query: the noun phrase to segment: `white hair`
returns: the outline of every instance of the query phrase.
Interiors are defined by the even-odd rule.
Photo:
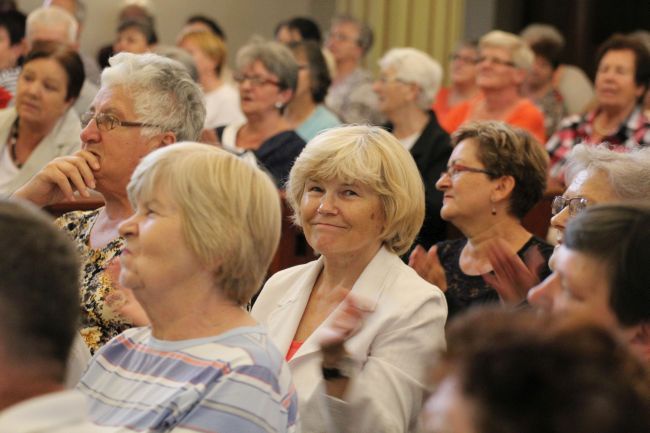
[[[439,63],[427,54],[414,48],[393,48],[386,53],[378,62],[381,70],[394,69],[396,78],[404,82],[416,84],[420,88],[420,93],[416,102],[418,106],[424,110],[429,109],[439,89],[443,76],[443,70]]]
[[[516,67],[526,70],[531,69],[534,61],[534,53],[522,38],[514,34],[498,30],[494,30],[484,35],[479,42],[479,49],[487,47],[493,47],[506,49],[510,52],[512,60]]]
[[[76,40],[78,28],[78,23],[74,16],[62,8],[55,6],[37,8],[28,15],[26,22],[26,33],[27,41],[31,44],[33,41],[32,36],[36,28],[43,28],[62,27],[65,31],[67,40],[59,42],[65,42],[69,44],[74,44]]]

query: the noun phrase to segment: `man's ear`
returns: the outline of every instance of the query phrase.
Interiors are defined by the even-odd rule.
[[[174,133],[170,131],[167,131],[153,137],[151,141],[152,146],[151,151],[174,143],[177,141]]]

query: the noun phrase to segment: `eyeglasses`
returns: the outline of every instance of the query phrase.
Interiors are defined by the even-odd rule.
[[[358,42],[358,38],[351,37],[339,32],[326,32],[325,35],[325,40],[332,39],[330,40],[335,40],[341,42],[351,41]]]
[[[562,196],[555,196],[552,202],[551,208],[551,212],[554,216],[558,214],[564,210],[568,205],[570,216],[574,216],[585,209],[589,205],[588,200],[583,197],[576,197],[568,199]]]
[[[407,84],[411,84],[399,78],[384,76],[386,75],[379,75],[376,80],[378,82],[384,85],[388,83],[399,82],[397,83]]]
[[[477,173],[481,173],[485,174],[489,176],[493,176],[494,174],[488,170],[484,169],[469,167],[458,163],[454,163],[447,167],[445,171],[441,172],[440,178],[446,175],[450,176],[451,178],[455,178],[457,174],[464,172]]]
[[[235,73],[233,77],[234,81],[241,85],[247,80],[252,86],[256,87],[260,87],[266,84],[277,86],[281,86],[279,82],[275,80],[256,75],[247,75],[237,72],[239,73]]]
[[[82,128],[85,128],[94,118],[96,122],[98,129],[106,132],[114,129],[117,127],[161,127],[158,125],[139,122],[133,122],[120,120],[119,118],[112,114],[100,112],[99,113],[87,112],[80,117]]]
[[[454,54],[449,55],[449,60],[452,61],[461,61],[465,63],[472,64],[476,64],[479,60],[475,57],[463,56],[459,54]]]
[[[516,67],[516,64],[512,61],[508,61],[497,58],[498,57],[479,56],[476,61],[477,63],[481,63],[487,61],[496,65],[512,67]]]

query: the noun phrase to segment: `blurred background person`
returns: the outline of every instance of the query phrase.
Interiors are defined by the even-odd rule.
[[[196,14],[191,16],[187,19],[185,24],[180,33],[180,35],[190,31],[207,31],[212,33],[216,36],[220,38],[225,43],[227,39],[226,35],[222,27],[218,23],[217,21],[205,15]]]
[[[538,41],[531,43],[530,47],[535,56],[533,64],[527,76],[522,89],[523,95],[532,100],[544,115],[545,133],[547,137],[551,137],[556,130],[560,122],[567,114],[566,108],[562,96],[556,88],[553,82],[553,76],[559,64],[562,46],[555,41],[542,39]]]
[[[332,53],[336,66],[336,71],[326,99],[326,105],[345,123],[371,124],[376,125],[382,124],[383,120],[377,109],[377,99],[372,89],[372,78],[370,72],[362,67],[362,61],[372,47],[373,39],[373,33],[370,27],[356,18],[348,15],[341,15],[334,18],[329,31],[325,39],[325,47]]]
[[[446,117],[449,112],[459,104],[469,100],[478,95],[479,91],[476,82],[478,56],[478,41],[464,41],[459,43],[454,51],[450,56],[449,72],[450,86],[441,88],[435,98],[432,108],[440,122],[446,122]]]
[[[442,292],[422,279],[398,257],[410,247],[424,219],[424,190],[413,159],[393,136],[379,127],[345,126],[326,131],[309,142],[293,166],[287,188],[287,198],[297,223],[303,230],[310,246],[322,255],[318,260],[276,273],[266,283],[252,309],[253,317],[267,327],[271,338],[289,362],[298,395],[303,431],[370,432],[398,431],[414,433],[424,394],[423,381],[427,363],[435,350],[443,348],[446,308]]]
[[[288,105],[284,115],[286,119],[304,141],[308,142],[320,132],[326,129],[340,125],[341,123],[337,116],[323,104],[331,81],[327,65],[320,47],[315,41],[292,42],[288,46],[297,61],[299,70],[296,93]]]
[[[293,17],[293,18],[280,22],[276,27],[274,33],[276,41],[286,44],[293,42],[308,41],[306,40],[313,41],[320,46],[322,43],[322,38],[320,29],[318,26],[312,19],[304,17]]]
[[[249,432],[254,431],[289,433],[298,431],[298,400],[288,367],[264,328],[254,321],[244,307],[261,285],[279,242],[281,225],[280,200],[273,181],[260,169],[221,149],[199,143],[179,143],[153,152],[144,158],[135,170],[128,186],[129,198],[134,207],[135,214],[120,224],[120,234],[127,241],[121,260],[120,283],[130,288],[150,319],[151,326],[130,329],[108,343],[96,354],[78,388],[90,398],[89,415],[97,424],[139,431]]]
[[[155,30],[150,21],[139,19],[127,19],[119,23],[117,30],[117,35],[113,47],[113,53],[128,52],[135,54],[140,54],[150,52],[155,46],[158,40]]]
[[[584,113],[594,98],[594,88],[592,83],[588,76],[579,67],[565,63],[561,63],[556,68],[553,75],[553,86],[558,90],[561,95],[569,115]],[[548,24],[532,23],[523,29],[520,34],[522,39],[531,46],[539,42],[549,43],[560,47],[561,53],[564,49],[565,45],[565,40],[561,33],[554,27]]]
[[[111,58],[111,66],[102,72],[102,87],[91,107],[91,111],[82,116],[82,150],[70,156],[54,159],[13,195],[43,206],[65,200],[76,201],[75,197],[89,197],[91,190],[101,194],[106,205],[95,210],[68,212],[54,222],[76,241],[82,261],[80,304],[82,313],[80,332],[92,353],[127,328],[148,322],[146,316],[141,315],[136,303],[128,297],[129,292],[118,285],[119,263],[116,259],[122,252],[125,243],[118,230],[119,224],[134,213],[127,196],[126,187],[133,171],[142,157],[155,149],[177,141],[197,139],[204,123],[205,111],[200,88],[192,81],[184,67],[177,62],[152,54],[135,55],[130,53],[122,53]]]
[[[477,64],[477,85],[480,91],[478,96],[459,105],[449,113],[443,126],[450,133],[456,131],[464,122],[484,120],[497,120],[526,130],[530,133],[541,143],[545,143],[544,120],[543,115],[531,101],[521,96],[520,89],[534,61],[534,54],[521,38],[511,33],[496,30],[488,33],[479,40],[479,56]]]
[[[442,206],[442,192],[435,189],[435,183],[446,169],[447,162],[452,151],[450,137],[439,125],[436,115],[430,109],[434,97],[438,91],[442,78],[442,67],[428,55],[421,51],[411,48],[396,48],[387,52],[379,61],[380,70],[379,77],[372,86],[378,97],[379,109],[388,120],[387,128],[413,156],[425,188],[425,220],[415,240],[427,250],[434,244],[445,239],[447,234],[447,226],[440,216],[440,210]]]
[[[18,81],[15,106],[0,111],[0,195],[7,196],[19,188],[54,158],[75,153],[80,147],[79,134],[81,130],[79,117],[73,107],[85,78],[82,61],[76,52],[67,46],[54,42],[38,42],[26,56]]]
[[[52,41],[67,45],[72,49],[78,53],[79,45],[77,41],[78,31],[78,25],[73,15],[59,7],[41,7],[33,11],[28,15],[26,23],[26,35],[27,49],[31,50],[34,43],[41,41]],[[81,89],[74,105],[74,109],[79,115],[85,112],[89,107],[98,91],[98,87],[89,80],[84,77],[81,83]]]
[[[3,279],[0,287],[0,367],[4,374],[0,387],[0,432],[92,433],[109,430],[92,425],[86,418],[86,402],[84,396],[77,390],[64,390],[64,379],[68,357],[77,333],[79,314],[78,304],[79,288],[79,260],[72,242],[62,233],[53,227],[48,216],[34,208],[18,202],[0,201],[0,247],[3,252],[0,258],[0,273]]]
[[[488,255],[491,244],[497,242],[511,255],[517,254],[523,261],[532,263],[540,281],[550,273],[547,263],[554,248],[541,239],[533,235],[522,226],[521,221],[528,211],[541,199],[545,190],[548,158],[542,147],[528,134],[522,130],[514,130],[501,122],[477,122],[463,126],[454,136],[454,148],[445,171],[437,182],[435,187],[443,192],[442,218],[456,226],[465,237],[457,239],[440,242],[427,251],[420,246],[416,247],[411,255],[409,263],[425,279],[443,290],[447,299],[450,317],[472,306],[500,301],[498,293],[486,280],[484,275],[493,272],[493,266]]]
[[[570,221],[565,229],[562,244],[553,256],[553,274],[529,293],[529,302],[562,314],[583,314],[620,333],[636,354],[650,366],[650,271],[647,266],[650,255],[650,211],[647,200],[640,204],[619,203],[594,206],[586,209]]]
[[[450,432],[483,433],[515,432],[520,433],[617,433],[645,433],[650,422],[650,377],[647,370],[612,333],[585,318],[567,319],[543,317],[524,311],[484,310],[465,316],[451,324],[448,334],[448,349],[433,372],[433,394],[423,410],[424,431],[428,433]]]
[[[0,12],[0,89],[0,108],[5,108],[7,105],[15,103],[16,88],[21,68],[19,63],[26,52],[26,45],[24,40],[25,34],[26,16],[20,12],[15,10]]]
[[[304,140],[297,135],[283,114],[296,91],[298,76],[298,65],[289,49],[280,43],[272,41],[254,41],[244,46],[238,51],[236,61],[237,69],[234,78],[238,84],[241,105],[246,121],[217,128],[216,133],[219,143],[225,148],[238,153],[245,157],[256,159],[274,178],[278,187],[283,187],[293,163],[302,150],[305,144]]]
[[[604,42],[598,50],[597,60],[598,66],[595,82],[596,96],[596,108],[588,113],[568,117],[561,122],[557,131],[546,144],[546,148],[551,157],[550,176],[557,184],[564,184],[564,167],[567,155],[574,146],[580,143],[591,145],[607,142],[609,147],[621,151],[628,151],[637,147],[650,145],[650,120],[644,115],[641,103],[650,79],[650,54],[642,43],[632,37],[616,34]]]
[[[240,108],[239,94],[236,88],[229,83],[224,81],[222,77],[223,68],[227,61],[227,50],[224,41],[210,32],[204,31],[189,31],[180,36],[177,45],[188,52],[193,57],[197,70],[199,82],[204,92],[206,107],[206,117],[204,129],[212,129],[224,125],[244,122],[245,118]]]

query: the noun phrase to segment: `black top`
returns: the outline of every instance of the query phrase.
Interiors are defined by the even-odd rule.
[[[472,306],[499,301],[499,296],[495,289],[484,281],[483,276],[474,276],[465,274],[460,268],[459,263],[461,252],[468,240],[464,238],[445,241],[437,243],[437,253],[441,264],[444,269],[447,283],[447,289],[445,296],[447,300],[449,312],[448,319]],[[548,266],[548,261],[553,252],[553,247],[536,236],[532,236],[529,240],[517,253],[522,260],[529,249],[536,247],[544,258],[544,265],[540,270],[538,274],[540,281],[547,277],[552,272]]]
[[[419,244],[428,250],[434,244],[447,238],[446,233],[446,222],[441,219],[440,212],[442,205],[443,193],[435,189],[435,184],[440,177],[441,173],[446,170],[447,163],[452,151],[450,136],[439,124],[434,111],[428,111],[429,121],[411,149],[410,153],[413,157],[424,183],[425,191],[425,218],[424,223],[414,243]],[[389,123],[384,126],[392,133],[393,125]]]
[[[259,148],[253,151],[255,156],[263,168],[267,170],[271,175],[279,188],[283,188],[295,159],[299,155],[306,144],[304,140],[292,130],[287,130],[277,134],[264,141]],[[216,132],[220,140],[221,140],[225,126],[216,128]]]

